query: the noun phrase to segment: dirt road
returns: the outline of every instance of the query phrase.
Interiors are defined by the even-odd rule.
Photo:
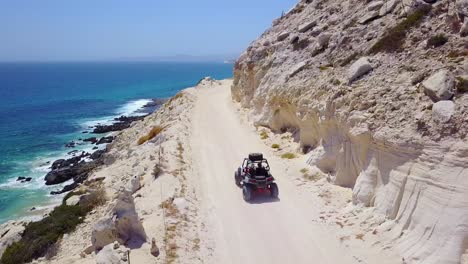
[[[194,112],[192,140],[195,168],[201,181],[202,214],[205,219],[206,238],[202,239],[202,246],[212,247],[211,256],[207,256],[206,263],[357,263],[356,259],[351,256],[340,243],[335,235],[328,230],[326,226],[315,223],[311,220],[318,215],[321,209],[312,201],[294,192],[297,187],[291,180],[284,176],[287,169],[284,161],[272,155],[269,148],[264,144],[252,128],[241,123],[235,107],[230,98],[230,87],[224,86],[209,88],[200,91]],[[251,203],[246,203],[242,198],[242,192],[234,183],[233,175],[234,171],[249,152],[263,152],[269,160],[273,174],[278,181],[280,201],[273,201],[266,196],[258,197]]]

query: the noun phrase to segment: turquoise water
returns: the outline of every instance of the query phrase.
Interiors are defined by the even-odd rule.
[[[25,215],[31,207],[41,208],[57,202],[61,197],[49,195],[50,191],[60,189],[60,186],[45,186],[43,178],[48,171],[47,161],[52,161],[60,157],[67,157],[67,152],[74,150],[63,146],[69,141],[87,137],[90,134],[82,134],[90,125],[111,120],[114,116],[138,114],[142,106],[152,98],[164,98],[174,95],[181,89],[195,85],[202,77],[209,76],[219,79],[232,77],[232,65],[219,63],[137,63],[123,62],[121,63],[36,63],[0,64],[0,223],[12,219]],[[18,176],[33,177],[30,183],[21,183],[15,180]],[[91,149],[91,145],[80,145],[79,149]]]

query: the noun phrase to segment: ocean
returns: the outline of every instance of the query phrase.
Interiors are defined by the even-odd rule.
[[[34,215],[30,212],[32,207],[39,209],[57,204],[63,197],[50,195],[50,191],[59,190],[61,186],[46,186],[43,178],[49,170],[49,162],[68,155],[72,149],[64,146],[70,141],[92,136],[94,134],[84,134],[93,124],[107,122],[120,115],[142,115],[142,107],[153,98],[166,98],[174,95],[183,88],[194,86],[200,79],[206,76],[221,79],[232,77],[232,64],[216,63],[188,63],[136,62],[86,63],[0,63],[0,223],[21,217]],[[19,177],[33,177],[30,182],[22,183],[16,180]],[[81,150],[90,150],[93,145],[85,144],[76,147]]]

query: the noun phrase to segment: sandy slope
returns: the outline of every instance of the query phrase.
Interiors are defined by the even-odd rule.
[[[207,259],[207,263],[358,263],[358,259],[340,244],[335,234],[325,226],[312,223],[323,209],[309,197],[300,195],[294,182],[286,176],[288,170],[294,170],[295,163],[282,160],[272,154],[270,149],[261,141],[253,129],[241,123],[235,106],[230,99],[230,90],[228,84],[218,87],[211,87],[199,91],[198,100],[194,109],[192,143],[194,162],[202,182],[202,212],[205,216],[210,233],[206,234],[206,239],[212,239],[208,247],[213,247],[213,257]],[[233,178],[234,171],[249,152],[263,152],[269,160],[273,173],[277,180],[280,191],[280,201],[272,201],[267,194],[256,198],[255,202],[249,204],[243,201],[240,189],[235,186]]]

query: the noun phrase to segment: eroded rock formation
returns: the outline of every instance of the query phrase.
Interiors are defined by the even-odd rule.
[[[466,137],[468,130],[468,95],[463,88],[466,84],[468,40],[463,37],[462,25],[468,20],[465,1],[457,1],[455,6],[446,1],[407,0],[404,5],[398,1],[327,1],[300,1],[289,13],[274,21],[273,25],[242,54],[235,65],[232,97],[244,107],[249,108],[256,125],[265,126],[277,132],[291,131],[304,150],[309,151],[309,163],[330,174],[335,184],[353,188],[353,203],[368,206],[374,206],[389,219],[395,222],[392,232],[402,256],[411,263],[457,263],[468,248],[468,144]],[[382,43],[381,39],[400,38],[398,43]],[[437,44],[428,47],[429,40]]]

